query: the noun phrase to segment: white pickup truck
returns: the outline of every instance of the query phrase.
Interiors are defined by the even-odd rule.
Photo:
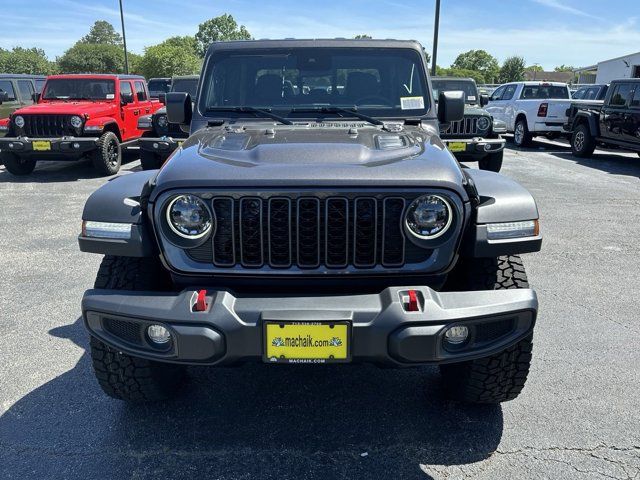
[[[542,135],[552,138],[568,133],[563,127],[567,120],[566,110],[571,106],[570,91],[566,83],[528,81],[511,83],[500,86],[493,92],[485,109],[492,115],[495,120],[500,120],[506,123],[508,132],[514,133],[514,141],[517,146],[527,146],[534,136]]]

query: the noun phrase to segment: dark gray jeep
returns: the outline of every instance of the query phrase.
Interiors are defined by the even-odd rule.
[[[438,97],[440,92],[455,91],[464,91],[465,106],[464,118],[459,121],[440,124],[440,136],[451,152],[461,161],[477,161],[480,169],[499,172],[502,166],[505,141],[499,134],[507,132],[506,124],[499,120],[494,120],[489,112],[483,108],[489,101],[488,96],[479,94],[475,81],[471,78],[445,77],[433,77],[432,82],[434,97]]]
[[[105,255],[93,289],[86,292],[82,302],[83,319],[91,335],[91,353],[97,379],[107,395],[126,400],[164,399],[179,388],[187,365],[230,365],[250,361],[278,364],[366,362],[397,367],[439,364],[445,386],[454,399],[490,403],[514,399],[523,388],[530,365],[537,301],[518,254],[541,249],[537,209],[533,197],[516,182],[493,172],[462,168],[439,137],[439,124],[461,120],[464,108],[462,92],[442,92],[436,110],[421,45],[411,41],[337,40],[286,40],[215,43],[207,52],[195,105],[187,93],[168,93],[166,100],[169,121],[190,129],[191,135],[158,170],[126,174],[102,186],[85,204],[80,250]]]

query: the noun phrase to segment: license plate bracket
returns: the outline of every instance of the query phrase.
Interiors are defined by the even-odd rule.
[[[270,363],[310,363],[314,364],[335,363],[345,363],[351,361],[351,322],[345,321],[265,321],[263,325],[264,340],[263,349],[263,361]]]

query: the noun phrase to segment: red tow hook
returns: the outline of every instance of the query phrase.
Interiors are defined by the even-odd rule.
[[[416,312],[420,310],[419,307],[418,299],[416,290],[410,290],[408,291],[409,301],[407,305],[407,311],[410,312]]]
[[[206,310],[208,306],[206,302],[206,290],[199,290],[197,294],[197,298],[193,308],[193,311],[197,312],[201,312],[206,311]]]

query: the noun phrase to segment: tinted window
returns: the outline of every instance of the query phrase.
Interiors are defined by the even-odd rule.
[[[146,101],[147,99],[147,95],[145,90],[144,83],[141,81],[137,81],[136,80],[135,85],[137,100],[140,101]]]
[[[171,85],[171,81],[166,79],[156,79],[148,81],[148,87],[151,97],[157,97],[159,93],[165,93],[169,91]]]
[[[290,113],[295,108],[318,108],[324,106],[358,107],[359,111],[366,114],[392,117],[421,116],[429,110],[430,93],[426,89],[426,78],[420,53],[411,49],[331,48],[302,49],[298,47],[288,49],[250,50],[217,53],[208,60],[202,90],[199,94],[200,110],[216,116],[215,108],[235,106],[271,107],[281,112]]]
[[[6,92],[8,95],[8,101],[13,101],[17,98],[16,97],[12,82],[8,80],[0,80],[0,92]]]
[[[23,101],[27,101],[32,100],[32,95],[34,91],[31,81],[27,80],[18,80],[18,88],[20,92],[20,95]]]
[[[493,93],[490,99],[494,101],[496,100],[500,100],[506,88],[506,86],[504,86],[497,88]]]
[[[35,80],[36,91],[39,93],[41,93],[46,82],[46,80],[42,79],[39,79]]]
[[[471,104],[478,104],[478,95],[475,83],[470,81],[456,80],[445,80],[435,79],[431,81],[435,100],[437,100],[440,92],[447,91],[463,91],[465,94],[466,103]]]
[[[58,99],[69,99],[110,100],[114,98],[115,81],[111,80],[67,78],[61,78],[59,79],[51,79],[47,81],[43,94],[43,99],[53,100]]]
[[[598,96],[600,89],[599,87],[590,87],[592,88],[588,88],[585,92],[584,99],[589,100],[596,100]]]
[[[184,92],[189,93],[192,99],[196,98],[197,87],[198,83],[198,79],[175,79],[172,84],[171,91],[176,92]]]
[[[630,106],[634,108],[640,108],[640,84],[636,84],[635,92],[631,101]]]
[[[623,83],[615,86],[614,90],[611,97],[610,105],[615,106],[625,106],[631,94],[632,84],[627,83]]]
[[[542,85],[528,85],[523,88],[521,99],[569,99],[569,92],[567,87],[540,84]]]
[[[126,81],[122,81],[124,82],[121,82],[120,87],[121,95],[132,95],[133,93],[132,88],[130,82]]]
[[[505,89],[505,91],[502,97],[502,100],[511,100],[513,97],[517,88],[516,85],[507,85]]]
[[[572,98],[577,99],[584,99],[588,89],[584,87],[579,89],[574,93]]]

